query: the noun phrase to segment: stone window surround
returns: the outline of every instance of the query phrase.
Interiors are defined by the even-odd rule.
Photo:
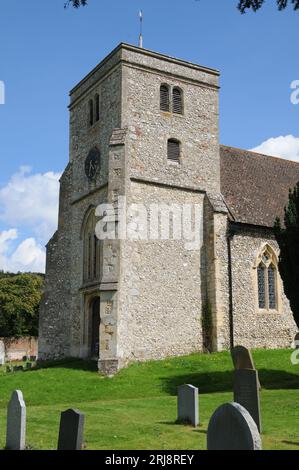
[[[160,113],[165,116],[167,116],[183,118],[185,117],[185,105],[184,92],[182,88],[180,86],[164,82],[160,84],[159,91],[159,95],[158,100]],[[168,88],[169,92],[169,111],[165,111],[161,110],[160,103],[160,91],[162,86],[164,86]],[[173,90],[176,89],[180,90],[182,99],[182,113],[174,113],[173,110]]]
[[[177,138],[172,136],[168,136],[166,140],[166,153],[165,151],[167,163],[170,166],[177,167],[175,168],[182,166],[183,156],[182,148],[183,148],[181,140]],[[176,141],[179,145],[179,159],[178,161],[172,160],[168,158],[168,142],[172,140],[172,141]]]
[[[258,314],[279,314],[282,312],[281,297],[282,288],[278,268],[278,256],[274,249],[267,243],[266,243],[259,249],[253,269],[254,277],[254,290],[255,298],[256,310]],[[260,308],[259,305],[258,275],[258,268],[261,262],[267,267],[273,265],[275,269],[275,287],[276,309],[269,309],[269,291],[268,282],[266,282],[269,277],[265,276],[265,290],[266,308]],[[262,259],[266,251],[270,257],[269,261],[265,264]]]
[[[102,249],[101,244],[98,239],[95,247],[94,243],[96,219],[94,206],[90,206],[87,210],[84,216],[82,225],[81,230],[80,238],[83,245],[83,255],[82,278],[82,285],[92,285],[95,283],[99,282],[100,277],[101,273],[101,267]],[[92,236],[91,241],[92,245],[89,247],[89,237]]]
[[[96,89],[94,89],[91,96],[88,100],[88,109],[87,113],[88,117],[87,122],[87,126],[88,130],[92,129],[99,124],[100,120],[101,101],[101,97],[100,92]],[[97,106],[98,108],[98,113],[99,115],[97,120]],[[92,105],[92,112],[91,109],[91,103]],[[92,124],[91,121],[91,116],[92,118]]]

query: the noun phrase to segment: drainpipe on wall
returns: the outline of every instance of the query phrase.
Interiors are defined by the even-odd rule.
[[[232,258],[231,243],[236,232],[235,231],[232,227],[229,227],[228,230],[227,238],[228,258],[228,269],[229,291],[229,319],[230,341],[230,349],[232,350],[234,346],[234,328],[233,305],[233,286],[232,263]]]

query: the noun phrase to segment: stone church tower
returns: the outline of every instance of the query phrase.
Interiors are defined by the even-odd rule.
[[[47,245],[46,287],[40,315],[39,359],[68,357],[97,358],[100,372],[113,373],[133,360],[155,359],[209,349],[215,351],[229,348],[233,335],[245,345],[263,347],[282,347],[289,343],[294,331],[294,325],[287,301],[281,289],[281,282],[275,265],[275,309],[280,317],[263,319],[264,331],[254,333],[244,326],[251,316],[233,319],[233,299],[237,307],[238,299],[232,297],[233,278],[240,276],[231,265],[234,254],[238,256],[238,249],[246,250],[243,256],[248,257],[243,234],[234,251],[235,230],[231,236],[231,224],[240,222],[232,217],[233,212],[226,202],[221,185],[221,153],[224,159],[229,148],[219,147],[218,124],[218,71],[125,44],[121,44],[70,92],[70,161],[61,178],[58,230]],[[183,239],[111,239],[99,240],[94,231],[98,220],[96,209],[100,204],[111,204],[116,210],[120,196],[125,197],[127,205],[192,205],[200,209],[199,228],[200,242],[196,249],[187,249]],[[277,247],[271,233],[249,234],[270,256],[277,257]],[[253,280],[259,265],[254,265],[259,247],[254,245],[249,277],[252,285],[248,301],[260,287]],[[269,327],[268,319],[275,325],[277,337],[275,343],[269,343],[263,335]]]

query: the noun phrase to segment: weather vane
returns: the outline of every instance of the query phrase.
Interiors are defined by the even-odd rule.
[[[143,12],[141,9],[139,12],[140,23],[140,27],[139,42],[139,47],[142,48],[143,48]]]

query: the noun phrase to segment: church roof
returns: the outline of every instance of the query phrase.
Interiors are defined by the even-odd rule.
[[[220,146],[221,174],[221,191],[231,215],[232,219],[236,222],[267,227],[273,227],[275,219],[278,215],[283,221],[284,213],[284,207],[287,205],[289,189],[294,187],[299,180],[299,163],[283,159],[225,146]]]

